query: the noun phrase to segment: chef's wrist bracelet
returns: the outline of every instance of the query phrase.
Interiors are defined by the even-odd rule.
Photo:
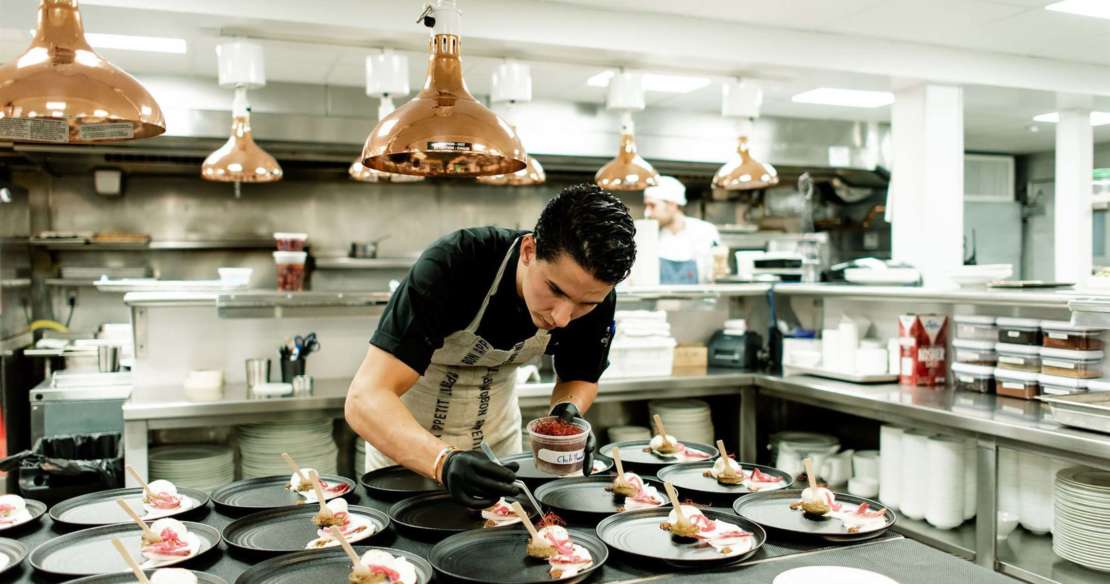
[[[432,477],[440,486],[444,486],[441,474],[443,467],[449,454],[455,451],[457,449],[452,446],[447,446],[439,451],[434,461]]]

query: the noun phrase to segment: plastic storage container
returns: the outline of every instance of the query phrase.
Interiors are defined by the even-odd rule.
[[[979,341],[975,340],[955,339],[952,344],[954,349],[955,361],[961,363],[993,367],[997,362],[997,354],[995,350],[996,343],[992,341]]]
[[[304,287],[305,265],[308,253],[301,251],[277,251],[273,253],[277,271],[277,290],[282,291],[302,291]]]
[[[1032,345],[1023,345],[1000,343],[995,348],[997,355],[997,366],[1003,369],[1036,373],[1041,372],[1041,347]]]
[[[996,391],[997,395],[1026,399],[1035,399],[1040,393],[1039,374],[1030,372],[1009,370],[999,368],[995,370],[996,384]]]
[[[964,363],[954,363],[951,368],[953,381],[956,389],[984,393],[993,393],[995,389],[995,368]]]
[[[1042,394],[1047,395],[1068,395],[1087,392],[1087,380],[1083,379],[1045,375],[1041,375],[1040,380]]]
[[[1066,321],[1042,321],[1041,326],[1043,333],[1043,347],[1050,348],[1084,351],[1093,351],[1102,350],[1104,346],[1102,338],[1103,329],[1074,325]]]
[[[1091,392],[1110,392],[1110,381],[1099,379],[1086,380],[1087,390]]]
[[[306,245],[308,234],[304,233],[277,232],[273,234],[275,240],[278,251],[303,251]]]
[[[542,434],[538,431],[544,423],[557,423],[558,418],[549,416],[532,420],[527,427],[536,469],[560,476],[565,476],[581,471],[583,467],[585,450],[590,431],[590,425],[586,420],[579,418],[571,423],[581,429],[580,433],[565,435]]]
[[[1046,375],[1050,375],[1083,379],[1094,379],[1102,376],[1102,364],[1104,355],[1103,351],[1074,351],[1063,349],[1044,348],[1041,352],[1041,372]]]
[[[995,317],[990,316],[970,315],[958,315],[953,317],[956,324],[956,338],[964,340],[987,341],[994,341],[998,340],[998,331]]]
[[[1041,345],[1041,337],[1040,320],[1016,318],[998,318],[996,322],[998,329],[998,339],[999,343],[1030,345]]]
[[[614,340],[611,346],[610,357],[610,365],[603,374],[605,378],[643,376],[669,376],[673,373],[674,351],[677,344],[676,339],[669,337],[654,337],[634,338],[626,337]]]

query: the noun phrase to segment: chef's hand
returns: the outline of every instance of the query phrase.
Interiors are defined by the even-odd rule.
[[[576,405],[570,402],[560,402],[552,407],[549,415],[558,417],[562,421],[566,423],[572,423],[576,418],[584,420],[584,418]],[[584,453],[583,472],[584,476],[591,476],[593,469],[593,457],[596,446],[596,438],[592,430],[588,434],[586,446]]]
[[[513,483],[516,479],[515,473],[520,466],[516,463],[509,463],[503,466],[490,461],[482,452],[472,451],[455,451],[449,455],[443,464],[442,482],[453,499],[469,508],[487,508],[497,502],[500,497],[517,495],[520,491]]]

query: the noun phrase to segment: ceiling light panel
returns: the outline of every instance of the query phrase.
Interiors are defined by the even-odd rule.
[[[844,107],[867,108],[874,108],[886,106],[892,104],[895,100],[894,94],[890,92],[821,87],[792,96],[793,103],[801,103]]]
[[[650,92],[683,94],[692,92],[707,86],[713,81],[706,77],[691,76],[651,73],[641,73],[643,89]],[[587,85],[593,87],[606,88],[615,73],[612,69],[591,76],[587,81]]]

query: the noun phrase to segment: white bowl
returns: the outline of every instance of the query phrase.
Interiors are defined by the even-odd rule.
[[[997,515],[997,538],[1004,541],[1015,529],[1019,522],[1019,518],[1017,514],[1005,511],[999,511]]]
[[[851,477],[848,482],[848,492],[854,496],[866,498],[873,498],[879,495],[879,483],[876,479],[865,477]]]
[[[246,287],[249,283],[253,272],[253,268],[230,267],[219,267],[218,272],[222,284],[227,287]]]

